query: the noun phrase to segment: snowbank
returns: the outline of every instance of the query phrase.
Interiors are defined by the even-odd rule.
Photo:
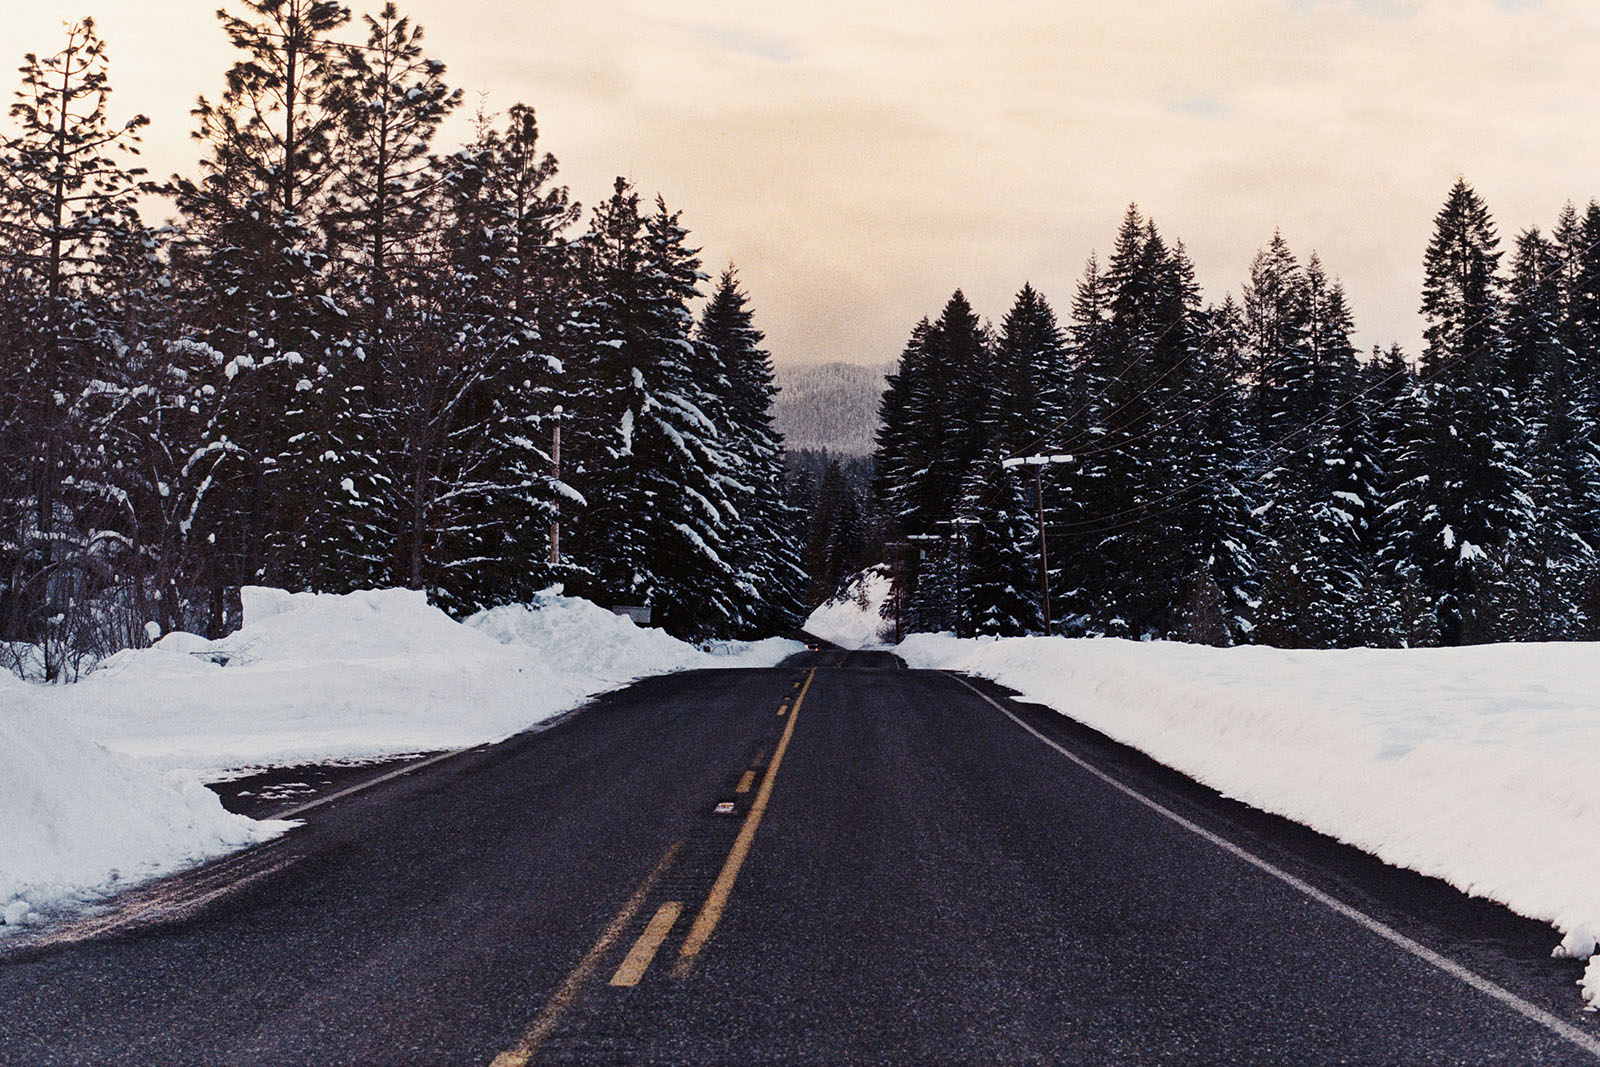
[[[421,592],[385,589],[334,597],[251,587],[243,591],[244,627],[219,641],[174,632],[147,649],[121,652],[77,684],[37,688],[0,671],[0,913],[13,928],[33,911],[54,908],[272,836],[290,824],[253,821],[227,813],[202,782],[239,767],[362,758],[460,747],[501,739],[639,677],[687,669],[772,666],[804,647],[783,639],[698,649],[582,601],[548,593],[531,605],[496,608],[460,624],[429,605]]]
[[[0,920],[0,934],[20,926],[34,914],[92,898],[111,888],[160,874],[274,835],[291,824],[255,821],[226,812],[215,794],[195,781],[176,781],[83,738],[43,705],[53,691],[41,691],[0,672]]]
[[[565,675],[583,679],[586,686],[595,681],[620,685],[645,676],[690,669],[720,667],[771,667],[805,648],[798,642],[777,638],[751,643],[720,643],[705,652],[667,635],[664,631],[639,627],[630,620],[580,599],[552,595],[542,597],[533,605],[514,605],[489,609],[467,619],[465,626],[491,637],[503,645],[521,647],[537,655],[543,665]]]
[[[1600,644],[1522,644],[1450,649],[1291,651],[1255,647],[1222,649],[1177,644],[1035,638],[979,641],[916,634],[897,649],[911,667],[954,669],[994,679],[1247,803],[1294,819],[1378,856],[1557,926],[1566,936],[1557,954],[1589,957],[1600,932],[1600,777],[1593,760],[1600,749]],[[1588,967],[1584,995],[1600,1003],[1600,955]]]
[[[77,684],[45,694],[70,723],[108,748],[165,768],[183,768],[204,776],[237,767],[362,758],[452,748],[499,740],[570,708],[599,692],[647,675],[697,668],[772,665],[803,647],[796,642],[772,641],[705,652],[580,600],[549,594],[530,605],[496,608],[459,623],[430,605],[422,592],[394,589],[331,595],[246,588],[242,629],[215,642],[178,632],[146,649],[121,652]]]
[[[885,632],[892,633],[892,624],[882,617],[881,610],[890,592],[890,582],[886,568],[880,566],[863,571],[850,581],[842,593],[817,608],[803,625],[806,632],[847,649],[883,648]]]

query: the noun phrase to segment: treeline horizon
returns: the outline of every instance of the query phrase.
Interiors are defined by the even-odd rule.
[[[1007,635],[1042,632],[1044,619],[1033,468],[1004,464],[1036,453],[1070,458],[1041,468],[1053,633],[1311,648],[1591,639],[1600,633],[1600,211],[1564,206],[1549,236],[1533,226],[1515,237],[1508,265],[1485,203],[1461,178],[1438,213],[1424,260],[1424,351],[1410,358],[1396,344],[1357,355],[1348,298],[1315,254],[1302,264],[1278,233],[1255,257],[1240,297],[1205,304],[1186,251],[1130,206],[1105,266],[1091,255],[1063,325],[1046,299],[1026,285],[996,330],[978,317],[959,289],[936,319],[915,326],[883,400],[874,485],[901,628]]]
[[[43,647],[45,677],[71,676],[76,664],[180,628],[215,637],[240,625],[238,588],[249,583],[334,592],[386,584],[421,589],[453,615],[523,599],[554,583],[608,606],[649,606],[658,625],[689,639],[761,635],[794,623],[804,582],[794,518],[784,500],[784,445],[772,426],[773,367],[732,266],[711,287],[678,210],[647,200],[624,178],[588,213],[571,196],[526,104],[475,117],[468,144],[440,146],[437,131],[462,102],[417,26],[389,2],[362,18],[328,0],[232,0],[217,16],[237,55],[219,97],[202,97],[192,112],[201,155],[195,172],[157,183],[135,164],[144,117],[111,119],[108,53],[90,18],[70,25],[58,52],[25,55],[0,170],[0,641]],[[172,205],[174,220],[154,226],[139,215],[154,196]]]
[[[656,622],[681,637],[754,636],[786,628],[864,563],[893,562],[902,627],[1010,634],[1044,630],[1037,502],[1028,475],[1003,464],[1036,452],[1072,456],[1042,474],[1052,632],[1311,647],[1600,637],[1600,205],[1562,210],[1551,232],[1521,231],[1507,257],[1485,205],[1463,179],[1449,193],[1425,256],[1423,352],[1356,351],[1346,294],[1314,254],[1302,263],[1279,235],[1256,256],[1241,295],[1206,304],[1185,249],[1130,207],[1105,266],[1092,256],[1062,324],[1046,298],[1027,286],[995,329],[960,294],[914,329],[883,398],[870,501],[859,499],[860,466],[801,463],[807,475],[786,480],[783,442],[771,423],[773,363],[731,266],[711,291],[679,212],[620,179],[587,217],[559,177],[530,106],[476,117],[470,143],[447,149],[435,140],[462,96],[393,3],[360,20],[326,0],[236,0],[217,16],[239,55],[220,96],[193,109],[202,155],[195,174],[155,183],[134,163],[144,117],[112,121],[107,52],[90,19],[72,25],[60,52],[25,57],[0,177],[0,642],[42,647],[46,677],[178,628],[215,636],[237,627],[242,584],[334,591],[382,585],[414,587],[454,614],[521,599],[557,582],[602,604],[650,606]],[[150,196],[171,200],[174,221],[154,226],[139,216]],[[335,39],[350,26],[365,28],[365,44]]]

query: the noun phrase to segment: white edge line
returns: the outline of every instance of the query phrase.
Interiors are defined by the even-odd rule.
[[[943,671],[1046,745],[1098,779],[1146,807],[1250,865],[1294,888],[1298,892],[1397,946],[1425,962],[1495,1000],[1590,1054],[1600,1057],[1600,1040],[1476,973],[1447,958],[1354,907],[1335,898],[1230,841],[1194,823],[1129,786],[1063,747],[977,688],[964,677],[949,671]]]

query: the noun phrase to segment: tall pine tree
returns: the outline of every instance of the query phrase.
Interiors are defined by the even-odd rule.
[[[1504,307],[1498,271],[1498,238],[1484,202],[1463,180],[1458,180],[1435,220],[1435,233],[1426,254],[1422,311],[1427,324],[1420,378],[1407,401],[1404,437],[1395,458],[1395,529],[1400,533],[1391,549],[1400,565],[1413,569],[1436,605],[1441,640],[1448,645],[1491,639],[1496,621],[1491,595],[1498,563],[1511,541],[1527,533],[1532,521],[1526,476],[1514,452],[1520,432],[1505,372]]]
[[[771,633],[799,622],[805,571],[801,568],[797,533],[803,518],[789,508],[784,498],[785,455],[782,440],[772,423],[771,404],[777,392],[770,355],[762,346],[765,336],[756,328],[746,295],[732,266],[724,272],[698,323],[698,341],[715,360],[724,389],[716,404],[718,425],[732,466],[725,484],[734,518],[728,529],[730,561],[738,576],[737,630],[744,635]]]

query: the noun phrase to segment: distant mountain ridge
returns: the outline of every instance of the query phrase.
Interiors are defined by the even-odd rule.
[[[872,366],[839,362],[775,367],[780,391],[773,407],[774,420],[790,450],[819,449],[850,455],[865,456],[873,453],[879,420],[878,409],[887,376],[896,366],[891,362]]]

